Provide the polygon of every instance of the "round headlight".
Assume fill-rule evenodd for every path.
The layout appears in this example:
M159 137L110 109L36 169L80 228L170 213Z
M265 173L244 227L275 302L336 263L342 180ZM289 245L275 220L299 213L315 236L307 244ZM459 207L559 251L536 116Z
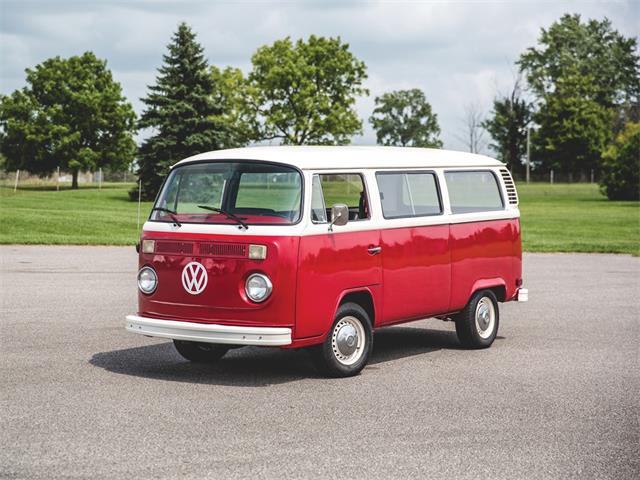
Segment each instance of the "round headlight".
M157 287L158 282L157 275L154 269L148 266L145 266L139 270L137 279L139 288L142 292L146 294L150 294L154 292Z
M245 286L245 291L249 299L257 303L265 301L271 294L273 286L269 278L263 274L252 274L247 279Z

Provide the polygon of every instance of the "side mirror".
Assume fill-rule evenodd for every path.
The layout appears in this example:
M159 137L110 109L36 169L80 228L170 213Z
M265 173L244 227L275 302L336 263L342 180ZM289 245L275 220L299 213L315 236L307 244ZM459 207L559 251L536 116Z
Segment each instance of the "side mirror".
M347 224L349 220L349 210L347 205L343 204L334 204L331 210L331 214L332 220L329 226L329 231L333 231L333 225L342 226Z

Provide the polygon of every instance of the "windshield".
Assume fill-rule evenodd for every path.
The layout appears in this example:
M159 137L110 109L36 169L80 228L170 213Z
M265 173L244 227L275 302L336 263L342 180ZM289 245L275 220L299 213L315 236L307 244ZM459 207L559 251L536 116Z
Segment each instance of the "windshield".
M252 224L279 224L283 225L296 223L300 219L301 205L302 179L298 171L290 167L254 162L215 162L189 164L173 169L164 185L152 212L150 220L175 223L175 219L181 223Z

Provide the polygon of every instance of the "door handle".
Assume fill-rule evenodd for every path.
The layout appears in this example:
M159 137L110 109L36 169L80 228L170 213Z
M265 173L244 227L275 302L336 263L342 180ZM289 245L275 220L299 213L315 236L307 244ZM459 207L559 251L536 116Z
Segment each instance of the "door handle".
M369 254L374 255L376 255L380 253L382 249L382 247L380 246L369 246L368 249Z

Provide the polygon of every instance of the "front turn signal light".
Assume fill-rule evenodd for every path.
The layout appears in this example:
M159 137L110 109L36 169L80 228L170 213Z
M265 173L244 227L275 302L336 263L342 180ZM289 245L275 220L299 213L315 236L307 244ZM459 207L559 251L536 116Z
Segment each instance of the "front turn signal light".
M155 249L155 241L153 240L143 240L142 243L142 252L146 254L150 253L154 253Z
M267 255L267 246L263 245L259 245L251 244L249 247L249 259L260 260L266 259Z

